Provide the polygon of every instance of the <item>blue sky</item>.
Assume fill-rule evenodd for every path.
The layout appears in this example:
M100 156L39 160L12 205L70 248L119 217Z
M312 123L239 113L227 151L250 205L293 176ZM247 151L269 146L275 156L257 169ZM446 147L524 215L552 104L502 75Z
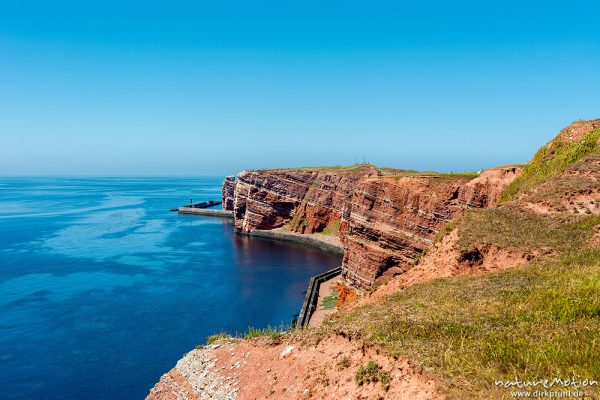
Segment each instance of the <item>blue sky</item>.
M527 161L536 149L572 120L600 117L600 4L596 1L446 1L184 1L83 1L0 1L0 175L222 175L248 168L351 164L363 160L382 166L441 171L475 170L496 165Z

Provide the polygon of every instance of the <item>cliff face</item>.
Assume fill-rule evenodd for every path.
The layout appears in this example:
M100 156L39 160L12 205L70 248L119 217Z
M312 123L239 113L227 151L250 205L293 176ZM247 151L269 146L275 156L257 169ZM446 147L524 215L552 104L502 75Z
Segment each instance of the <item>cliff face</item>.
M398 170L383 176L381 171L369 164L351 167L250 171L240 173L234 186L233 203L236 230L243 232L272 229L284 226L293 232L310 234L327 230L338 233L344 244L343 277L358 288L367 288L383 273L394 275L405 272L419 255L432 244L433 238L440 228L468 208L489 206L495 203L504 189L520 171L519 167L505 167L486 170L477 177L447 174L414 175ZM230 198L231 182L226 179L224 186L224 202Z
M439 228L462 211L458 201L458 194L465 179L430 177L389 177L364 180L354 193L350 215L348 232L344 237L343 277L355 286L365 288L384 272L395 273L405 272L422 251L431 245L433 237Z
M234 198L236 182L236 178L233 176L227 176L224 180L222 186L222 205L223 209L229 211L233 210L234 206Z
M458 200L461 205L470 208L486 208L494 206L498 201L505 190L522 171L522 166L513 165L511 166L497 167L482 171L478 177L470 181L463 186L459 193Z
M235 189L234 212L236 229L243 232L259 229L272 229L281 227L287 223L290 230L300 233L313 233L323 231L326 227L336 225L345 213L349 212L350 202L354 188L362 179L371 176L376 176L377 172L373 166L358 166L353 168L336 168L309 170L282 170L246 171L239 174Z
M344 237L343 277L354 286L367 289L381 274L395 275L404 273L410 268L421 254L433 244L434 237L440 228L469 208L489 207L494 205L504 190L520 172L520 167L513 166L488 169L475 178L461 175L402 176L382 177L364 180L355 191L347 224L347 232Z

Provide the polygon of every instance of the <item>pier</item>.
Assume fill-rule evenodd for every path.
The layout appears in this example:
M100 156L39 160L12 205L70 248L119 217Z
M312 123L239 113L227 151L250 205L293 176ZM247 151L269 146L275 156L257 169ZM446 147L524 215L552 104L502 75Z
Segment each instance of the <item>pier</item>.
M187 214L207 216L212 216L225 218L229 218L233 219L233 211L227 210L218 209L202 208L198 208L186 206L182 206L177 209L179 214Z
M172 209L169 211L176 211L180 214L186 214L208 216L212 216L226 218L233 218L233 211L229 210L215 209L210 208L222 204L222 201L214 201L216 200L205 201L197 203L193 203L192 199L190 199L190 205L179 206L178 208Z

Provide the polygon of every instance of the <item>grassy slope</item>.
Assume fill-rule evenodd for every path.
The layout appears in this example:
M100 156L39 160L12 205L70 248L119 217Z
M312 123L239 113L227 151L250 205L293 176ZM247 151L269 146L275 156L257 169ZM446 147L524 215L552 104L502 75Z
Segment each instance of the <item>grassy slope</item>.
M484 276L442 279L411 287L381 301L337 315L322 328L325 335L334 332L362 338L368 342L383 346L392 354L404 354L414 357L439 377L445 392L453 399L510 397L510 391L496 388L493 381L503 379L535 379L573 376L600 380L600 249L591 242L600 221L600 216L580 215L564 212L547 215L535 213L525 206L526 201L560 202L564 195L590 185L597 185L596 181L572 177L558 177L563 171L586 163L586 157L597 157L599 150L600 130L594 130L577 142L565 144L558 138L540 150L502 197L502 207L468 211L464 217L448 226L440 236L458 226L460 239L458 245L462 251L485 244L526 252L540 251L555 255L530 265ZM589 396L599 397L598 386L585 390Z
M541 148L519 176L502 195L500 208L470 210L461 221L459 228L460 239L458 244L462 251L468 250L480 244L491 244L510 249L528 252L543 251L558 254L576 250L589 246L594 226L600 223L598 216L573 215L565 210L549 215L535 213L524 206L524 201L543 202L555 205L561 204L566 193L575 193L585 190L598 190L596 180L573 176L560 176L565 171L594 168L588 159L600 155L600 129L587 133L581 140L565 144L557 137L548 145Z
M562 254L589 246L594 232L594 226L600 224L599 216L547 215L538 214L525 208L514 205L510 205L491 209L472 210L463 217L458 228L460 236L458 247L464 252L482 244L492 244L499 247L517 251Z
M325 333L335 332L357 337L382 346L394 354L408 355L420 361L441 379L443 389L452 398L498 398L510 392L493 386L495 380L512 378L531 379L577 376L587 378L600 379L600 251L592 251L488 275L457 279L442 279L411 287L382 301L355 309L330 321L322 328Z
M566 144L558 137L553 140L550 146L544 146L536 153L534 157L524 168L522 173L507 189L500 200L504 202L514 199L534 187L561 173L569 166L588 155L600 150L600 146L598 142L600 138L600 129L597 129L587 134L582 140Z

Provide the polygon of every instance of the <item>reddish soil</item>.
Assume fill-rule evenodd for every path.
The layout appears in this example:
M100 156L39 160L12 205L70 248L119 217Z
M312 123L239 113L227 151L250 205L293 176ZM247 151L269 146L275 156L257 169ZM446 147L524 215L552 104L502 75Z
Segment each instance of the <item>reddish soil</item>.
M487 246L482 249L482 261L475 264L460 260L460 253L455 247L458 237L458 230L451 231L441 242L435 244L416 266L404 274L389 280L377 287L371 296L364 298L361 302L370 302L379 300L402 289L419 283L423 283L434 279L455 276L461 276L487 273L525 264L529 262L527 255L492 246Z
M413 400L442 399L434 380L408 359L400 357L397 361L375 347L365 348L360 342L338 337L332 337L317 343L304 343L291 338L276 345L271 344L267 337L253 340L220 341L215 347L194 350L184 357L175 369L164 376L152 390L147 399L153 400L174 399L198 399L198 388L207 386L203 380L226 382L227 388L234 388L226 394L212 394L208 397L205 391L201 398L250 400L261 399L357 399L409 399ZM371 361L376 362L390 377L390 386L386 391L380 382L359 385L354 381L357 369ZM185 359L193 360L198 357L212 361L211 366L204 371L200 378L195 377L194 386L176 379L178 369L186 370Z
M338 283L337 285L338 297L336 305L337 308L341 308L348 304L354 303L358 296L355 290L349 287L343 283Z

